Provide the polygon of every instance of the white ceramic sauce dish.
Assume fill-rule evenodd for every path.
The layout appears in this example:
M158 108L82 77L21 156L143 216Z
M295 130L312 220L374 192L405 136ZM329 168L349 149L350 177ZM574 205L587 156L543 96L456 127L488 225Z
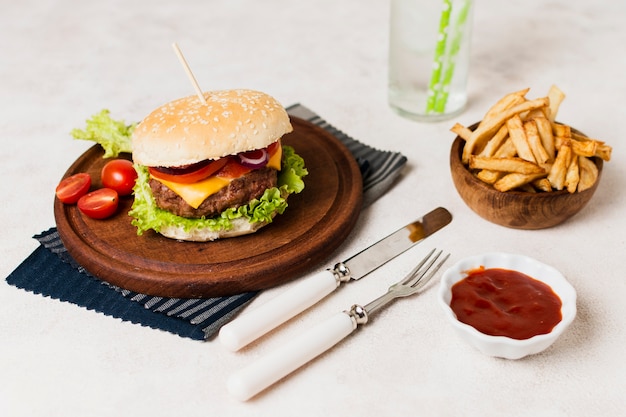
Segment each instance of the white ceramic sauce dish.
M469 257L461 260L444 272L439 286L438 299L446 317L460 337L486 355L510 359L518 359L541 352L553 344L572 322L576 315L576 291L559 271L552 267L527 256L495 252ZM548 285L561 301L561 320L549 333L536 335L526 339L516 339L504 336L493 336L480 332L475 328L458 320L450 305L452 294L451 290L452 286L466 277L468 272L482 266L486 269L493 268L498 268L521 272Z

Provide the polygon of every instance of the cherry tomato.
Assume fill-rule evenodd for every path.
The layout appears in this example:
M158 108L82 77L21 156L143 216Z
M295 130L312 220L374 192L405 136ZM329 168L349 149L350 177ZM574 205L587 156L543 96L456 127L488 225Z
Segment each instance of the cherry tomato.
M105 164L101 172L101 179L104 186L105 187L115 190L120 196L130 195L137 179L137 174L133 166L132 162L124 159L114 159Z
M108 188L102 188L84 195L79 199L77 204L80 211L91 218L98 219L104 219L113 215L117 210L119 199L118 194L115 190Z
M195 171L182 174L169 174L154 168L149 168L150 174L157 179L165 180L183 184L187 184L194 183L207 178L222 168L227 162L229 158L221 158L202 167Z
M89 191L91 184L91 178L89 174L85 173L78 173L62 180L56 188L56 195L60 201L66 204L74 204L84 195Z

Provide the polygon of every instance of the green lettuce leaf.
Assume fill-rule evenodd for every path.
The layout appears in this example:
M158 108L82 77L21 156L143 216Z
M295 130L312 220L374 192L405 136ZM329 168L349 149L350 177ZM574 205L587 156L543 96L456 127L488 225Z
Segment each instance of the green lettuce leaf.
M109 110L103 109L100 113L94 114L91 118L86 121L86 126L84 130L78 129L73 129L70 133L76 139L93 141L101 145L105 151L104 158L116 157L121 153L132 153L131 136L133 131L137 124L126 125L124 121L111 119Z
M149 173L146 167L136 164L135 168L139 174L134 190L134 202L129 214L133 218L132 224L137 227L137 234L140 235L149 230L159 231L162 227L169 226L182 227L186 231L196 228L207 228L215 231L232 229L231 220L243 217L252 223L261 222L271 223L274 213L282 214L288 206L287 198L290 194L301 192L304 188L304 182L302 178L308 174L302 158L296 154L292 147L283 146L283 165L278 177L277 187L266 190L261 198L253 200L249 204L235 209L231 208L221 213L221 215L213 218L191 219L181 217L161 209L157 206L149 186Z

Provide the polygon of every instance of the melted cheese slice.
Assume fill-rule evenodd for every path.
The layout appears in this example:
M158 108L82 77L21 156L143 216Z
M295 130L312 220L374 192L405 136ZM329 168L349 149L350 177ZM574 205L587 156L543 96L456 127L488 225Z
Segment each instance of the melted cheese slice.
M203 201L211 195L217 192L229 184L232 180L232 179L213 176L204 180L189 184L183 184L156 178L155 179L165 185L177 194L191 206L195 209L197 209Z
M282 170L281 169L282 155L282 148L283 147L279 146L275 153L271 156L266 166L270 168L276 169L278 171Z

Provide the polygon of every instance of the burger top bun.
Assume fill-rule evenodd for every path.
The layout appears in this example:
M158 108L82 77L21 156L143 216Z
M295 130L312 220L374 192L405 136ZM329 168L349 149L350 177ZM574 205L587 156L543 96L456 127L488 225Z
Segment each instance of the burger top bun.
M208 159L217 159L225 156L256 149L264 148L293 130L288 115L282 105L272 97L264 93L251 90L238 89L209 92L205 92L206 105L195 95L178 99L163 105L152 112L134 129L132 140L133 162L146 166L161 166L170 167L187 165Z

